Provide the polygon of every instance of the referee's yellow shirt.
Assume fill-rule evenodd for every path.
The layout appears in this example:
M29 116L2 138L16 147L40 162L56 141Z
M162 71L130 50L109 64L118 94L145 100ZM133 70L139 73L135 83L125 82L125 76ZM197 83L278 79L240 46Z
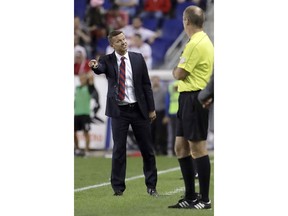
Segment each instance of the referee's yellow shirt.
M191 37L189 42L187 43L181 56L180 61L177 67L181 68L187 71L189 74L185 79L178 82L178 92L191 91L195 91L204 89L208 82L212 73L213 66L214 62L214 49L213 45L211 41L205 32L201 31L196 33Z

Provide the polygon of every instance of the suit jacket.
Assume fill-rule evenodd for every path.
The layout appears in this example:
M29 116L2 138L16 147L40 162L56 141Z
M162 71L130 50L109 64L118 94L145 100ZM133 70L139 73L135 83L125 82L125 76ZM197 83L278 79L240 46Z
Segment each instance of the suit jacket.
M206 100L212 97L214 100L214 71L213 71L209 81L205 88L203 90L202 89L198 95L198 100L202 103Z
M140 53L128 52L131 64L133 80L135 92L136 99L139 107L144 118L149 118L148 112L155 110L153 95L151 87L150 79L145 61L143 57ZM108 86L105 115L112 117L118 117L120 114L120 112L117 100L118 78L118 68L116 56L114 51L113 53L100 57L98 63L98 67L95 69L91 69L97 74L105 74L108 81Z
M198 100L202 103L206 100L212 97L213 100L212 103L209 108L209 112L210 130L214 131L214 71L213 71L209 81L206 87L202 90L200 92L198 95Z

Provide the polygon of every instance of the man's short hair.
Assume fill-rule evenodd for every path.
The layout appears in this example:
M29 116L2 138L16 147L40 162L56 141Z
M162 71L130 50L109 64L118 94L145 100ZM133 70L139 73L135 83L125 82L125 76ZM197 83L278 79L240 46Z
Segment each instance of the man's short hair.
M114 30L110 32L108 36L108 40L110 44L112 39L112 38L124 32L120 31L121 30Z

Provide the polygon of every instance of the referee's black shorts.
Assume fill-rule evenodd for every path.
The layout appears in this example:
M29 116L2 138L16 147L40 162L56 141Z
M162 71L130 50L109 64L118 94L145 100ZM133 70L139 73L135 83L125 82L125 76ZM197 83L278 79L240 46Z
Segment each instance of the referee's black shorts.
M186 140L195 141L201 141L207 139L208 127L208 113L209 115L208 109L204 109L200 103L197 97L200 91L193 91L191 92L180 92L179 98L178 100L179 104L179 108L177 114L177 127L176 136L180 136L185 138Z

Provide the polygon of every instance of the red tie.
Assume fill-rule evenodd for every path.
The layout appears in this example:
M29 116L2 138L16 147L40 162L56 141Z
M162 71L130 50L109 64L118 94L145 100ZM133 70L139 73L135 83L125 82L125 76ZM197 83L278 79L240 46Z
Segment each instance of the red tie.
M119 85L118 94L118 98L120 101L124 100L125 94L125 60L124 62L125 57L121 57L120 69L119 78Z

